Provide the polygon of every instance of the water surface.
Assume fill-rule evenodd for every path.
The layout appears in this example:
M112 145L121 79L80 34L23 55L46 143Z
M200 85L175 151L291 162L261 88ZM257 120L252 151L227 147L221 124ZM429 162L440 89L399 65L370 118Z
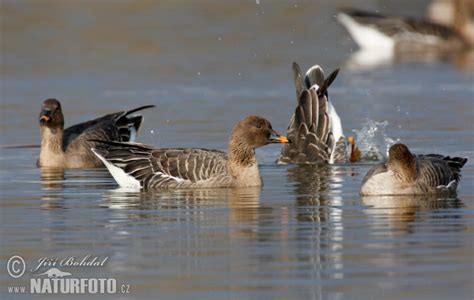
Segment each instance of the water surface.
M229 132L237 121L250 113L268 117L277 131L284 132L296 102L290 67L295 60L305 69L318 62L329 72L338 67L343 67L329 92L342 120L346 136L352 134L363 140L363 147L378 145L383 154L386 142L401 140L416 153L438 153L468 157L457 197L445 199L389 197L361 198L358 194L361 180L373 162L328 166L283 166L274 164L280 149L276 144L257 150L264 184L263 188L197 190L143 193L120 190L106 170L42 170L35 167L38 148L0 148L0 257L3 267L10 256L20 254L30 265L42 256L59 257L93 255L110 257L103 268L64 268L79 277L112 277L131 286L130 294L121 295L122 299L158 298L163 299L265 299L422 299L473 298L474 171L473 158L474 74L453 60L435 61L406 61L361 67L353 64L356 46L333 18L336 8L354 1L286 2L263 0L231 3L214 1L197 2L59 1L1 1L1 145L38 145L37 115L43 100L51 96L61 100L67 126L109 112L149 104L158 105L154 110L144 111L145 121L139 137L142 142L163 146L187 146L226 149ZM421 17L426 1L366 1L355 3L363 7ZM0 276L2 298L23 299L32 297L8 294L6 286L26 284L32 273L14 280L4 271Z

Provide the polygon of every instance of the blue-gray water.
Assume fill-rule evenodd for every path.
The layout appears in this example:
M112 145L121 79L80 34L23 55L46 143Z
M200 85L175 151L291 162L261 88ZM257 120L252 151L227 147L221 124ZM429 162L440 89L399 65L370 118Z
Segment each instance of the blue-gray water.
M52 96L61 100L67 126L109 112L150 104L158 105L154 110L144 111L145 121L138 140L158 146L190 146L225 149L229 132L236 122L250 113L268 117L277 131L284 132L296 102L290 67L295 60L305 69L316 62L328 71L341 66L341 72L329 92L342 120L346 135L368 133L363 127L372 122L387 122L383 136L406 143L416 153L437 153L468 157L457 199L361 198L358 194L360 183L371 163L330 166L281 166L274 163L280 149L276 144L257 150L264 184L261 189L233 189L197 190L156 193L134 193L119 190L106 170L69 170L63 173L35 168L38 148L0 148L0 278L2 299L42 298L37 296L8 294L7 286L27 285L33 276L29 269L21 279L13 279L5 272L8 258L20 254L31 269L40 257L83 257L88 254L109 258L103 267L60 268L78 277L109 277L130 285L130 294L119 295L124 299L226 299L382 299L472 299L474 275L474 187L474 127L474 74L462 57L433 62L405 61L372 66L353 65L356 47L333 16L338 6L352 5L421 17L427 1L332 1L304 2L268 1L159 1L1 1L1 92L0 145L32 145L40 143L37 117L42 101ZM84 295L80 298L98 298L102 295Z

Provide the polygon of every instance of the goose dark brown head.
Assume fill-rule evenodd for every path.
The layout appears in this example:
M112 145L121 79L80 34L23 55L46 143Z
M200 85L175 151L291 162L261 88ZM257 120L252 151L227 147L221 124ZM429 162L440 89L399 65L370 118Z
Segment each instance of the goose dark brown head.
M415 156L412 154L406 145L399 143L390 147L389 151L388 166L391 170L399 174L401 179L408 182L411 182L415 180L417 175L417 168Z
M389 152L389 162L408 162L413 160L413 154L411 153L406 145L399 143L396 144L390 147Z
M290 143L287 137L279 135L277 132L272 129L271 123L267 120L261 117L257 116L248 116L239 122L234 128L230 139L237 139L245 143L249 146L253 148L257 148L271 143Z
M64 123L64 120L62 112L61 105L59 101L55 99L48 99L43 102L41 111L39 117L40 126L55 127L63 127Z

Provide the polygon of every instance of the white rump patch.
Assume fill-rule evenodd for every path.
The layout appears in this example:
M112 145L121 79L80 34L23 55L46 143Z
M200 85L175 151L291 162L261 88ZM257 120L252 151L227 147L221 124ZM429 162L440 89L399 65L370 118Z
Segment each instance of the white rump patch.
M329 163L333 165L334 161L335 151L337 144L341 137L344 137L343 133L342 124L341 120L336 111L329 98L328 100L328 114L329 116L331 129L335 140L333 148L331 154Z
M394 39L384 34L377 29L373 27L357 23L353 18L348 15L344 13L339 13L337 16L338 21L343 25L344 25L356 43L362 48L366 50L369 49L376 49L388 51L394 51L395 47L395 43Z
M135 189L139 190L141 187L140 182L132 176L128 174L122 169L114 165L108 161L95 150L97 149L92 148L91 150L104 164L110 173L119 185L123 188L128 188Z

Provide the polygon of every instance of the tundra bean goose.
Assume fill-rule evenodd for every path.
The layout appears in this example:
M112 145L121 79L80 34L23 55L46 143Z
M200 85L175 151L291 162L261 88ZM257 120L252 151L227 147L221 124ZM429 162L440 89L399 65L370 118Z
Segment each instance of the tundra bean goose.
M411 195L434 194L443 194L447 195L456 193L457 186L461 177L461 169L468 160L465 158L444 156L436 154L420 155L413 155L409 150L407 146L403 144L394 144L389 150L389 155L388 162L379 164L375 166L368 172L363 180L361 191L361 195Z
M280 136L273 130L270 122L259 116L249 116L240 121L233 129L229 140L227 153L218 150L179 148L156 149L148 145L133 143L104 142L105 147L92 150L103 162L117 182L122 187L151 190L157 189L196 188L232 187L260 186L262 183L255 154L255 148L272 143L288 143L289 141L286 137Z
M134 113L147 108L154 107L153 105L144 106L128 111L123 111L109 114L99 118L78 124L64 129L64 119L60 102L55 99L48 99L44 101L39 117L39 121L41 137L41 145L39 157L37 163L38 167L77 168L89 168L102 167L102 162L89 150L93 147L101 147L98 143L91 141L94 139L123 142L134 141L137 133L143 121L143 116L130 116Z

